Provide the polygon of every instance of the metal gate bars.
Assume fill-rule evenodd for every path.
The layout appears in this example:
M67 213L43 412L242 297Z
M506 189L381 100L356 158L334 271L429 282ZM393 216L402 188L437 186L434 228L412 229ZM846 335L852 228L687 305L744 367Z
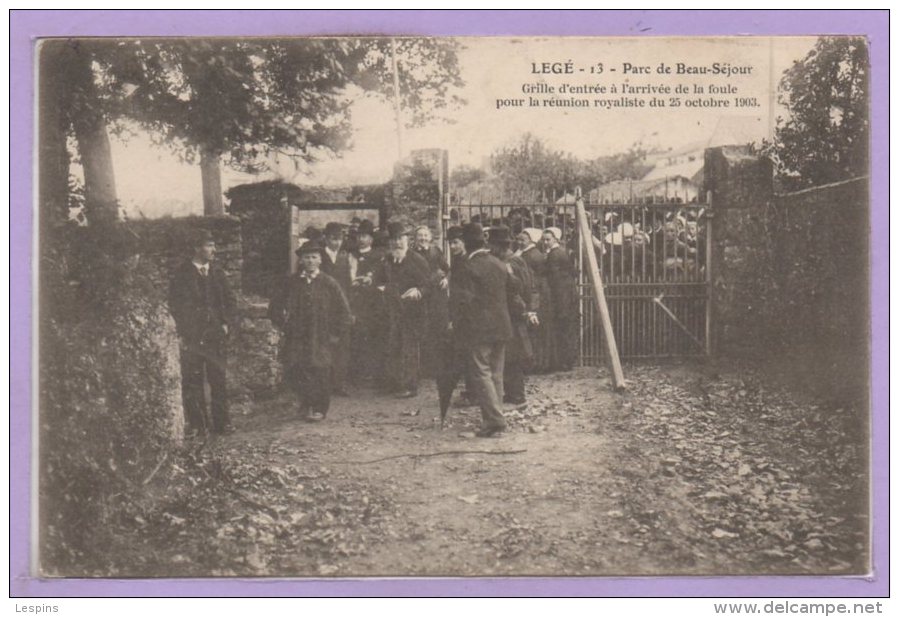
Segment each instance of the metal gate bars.
M710 353L710 300L709 295L711 239L711 208L709 198L704 202L681 203L676 200L654 200L647 203L606 203L585 205L593 237L591 241L599 265L620 356L629 359L699 356ZM542 196L523 197L512 195L498 197L453 194L444 212L444 221L448 226L475 220L486 227L501 223L509 226L514 233L525 227L558 227L577 267L580 317L579 360L582 365L594 366L604 364L604 347L599 318L596 314L587 275L583 244L578 240L574 199L567 195L559 200Z

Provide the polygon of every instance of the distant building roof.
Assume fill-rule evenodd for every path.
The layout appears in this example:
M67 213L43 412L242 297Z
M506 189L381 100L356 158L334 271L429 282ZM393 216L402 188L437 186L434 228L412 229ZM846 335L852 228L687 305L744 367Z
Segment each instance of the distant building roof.
M684 187L695 193L698 186L688 177L680 175L674 175L666 177L650 179L614 181L596 188L589 193L590 202L596 203L606 200L619 200L630 201L658 195L655 190L667 184L670 188L670 192L668 196L672 198L676 197L687 198L687 194L676 195L678 186Z
M701 182L704 163L704 156L698 156L695 160L687 161L677 164L665 166L659 165L650 170L642 179L644 181L656 180L680 176L688 179L695 183Z
M697 151L701 151L710 146L708 140L699 141L691 142L683 146L671 150L657 159L662 160L669 158L681 156Z
M702 183L704 162L703 151L707 148L732 145L744 145L758 141L764 134L764 125L761 117L751 116L720 116L710 137L706 140L692 142L663 154L655 154L655 166L641 179L648 181L681 176L689 179L697 185ZM669 160L676 159L696 153L690 160L668 163Z

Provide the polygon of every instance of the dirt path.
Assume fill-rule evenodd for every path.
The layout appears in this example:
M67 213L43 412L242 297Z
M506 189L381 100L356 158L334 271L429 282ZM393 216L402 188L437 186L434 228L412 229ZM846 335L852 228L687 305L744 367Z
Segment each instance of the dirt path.
M436 392L428 386L417 399L402 402L370 395L336 399L326 423L310 425L294 420L289 409L265 419L271 428L247 436L261 446L273 438L286 448L306 447L308 464L336 471L339 477L377 487L395 508L396 522L387 538L363 555L355 556L324 568L328 573L362 575L399 575L548 574L594 572L613 563L630 571L651 571L658 564L642 556L639 547L617 546L613 556L606 544L627 531L620 525L614 478L610 472L617 459L608 439L596 430L589 413L616 405L607 388L598 388L595 372L560 380L541 380L530 387L531 406L524 409L509 406L510 428L501 438L479 439L467 435L477 427L479 412L473 407L452 409L446 428L438 428ZM510 452L496 455L478 453L380 459L393 456L476 450Z
M497 439L467 437L479 424L477 408L452 408L446 429L438 429L436 392L429 384L416 399L399 401L361 389L334 400L327 421L316 425L298 421L291 395L257 404L237 421L238 433L203 446L154 482L161 494L130 542L135 558L110 570L119 575L395 576L830 573L861 572L866 568L866 528L863 439L852 434L853 414L798 401L739 372L719 374L701 366L630 367L628 393L613 394L603 373L588 369L530 379L527 407L506 407L509 430ZM434 454L471 449L505 453Z

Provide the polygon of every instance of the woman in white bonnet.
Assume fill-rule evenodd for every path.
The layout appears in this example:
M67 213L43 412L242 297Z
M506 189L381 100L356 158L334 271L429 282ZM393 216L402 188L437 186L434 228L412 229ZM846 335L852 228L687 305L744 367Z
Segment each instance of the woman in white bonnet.
M558 227L547 227L543 233L543 241L546 253L546 273L549 290L549 302L544 304L547 313L550 347L549 367L550 371L569 370L574 367L577 353L577 332L578 322L576 277L572 261L566 248L561 244L562 232Z

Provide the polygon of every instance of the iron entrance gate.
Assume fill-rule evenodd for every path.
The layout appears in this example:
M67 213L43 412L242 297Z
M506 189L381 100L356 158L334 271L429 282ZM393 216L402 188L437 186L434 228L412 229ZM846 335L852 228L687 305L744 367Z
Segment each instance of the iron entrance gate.
M646 203L619 203L585 204L593 236L592 242L599 265L620 357L630 359L707 355L710 351L709 299L711 228L710 203L677 203L670 200L659 200ZM461 224L473 220L486 226L502 223L516 231L526 227L558 227L577 267L580 317L579 357L581 365L596 366L604 363L604 345L602 332L586 270L586 261L576 224L574 197L567 195L560 199L542 196L525 199L512 195L497 197L451 195L443 218L445 226Z

